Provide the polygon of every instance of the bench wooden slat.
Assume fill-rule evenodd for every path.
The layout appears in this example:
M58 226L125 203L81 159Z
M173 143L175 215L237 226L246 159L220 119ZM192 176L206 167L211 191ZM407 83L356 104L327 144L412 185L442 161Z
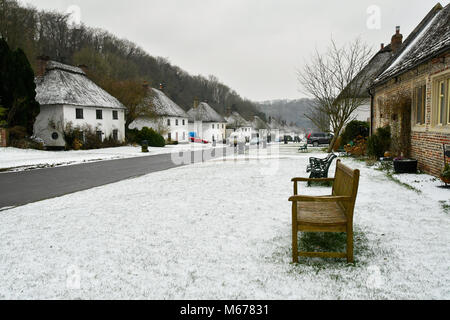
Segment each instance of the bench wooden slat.
M330 258L345 258L347 257L347 253L343 253L327 252L299 252L298 255L304 257L311 257Z

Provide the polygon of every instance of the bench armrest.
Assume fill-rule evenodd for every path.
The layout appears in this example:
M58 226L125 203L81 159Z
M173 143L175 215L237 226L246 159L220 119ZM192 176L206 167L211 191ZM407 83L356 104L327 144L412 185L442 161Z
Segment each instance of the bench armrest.
M308 182L312 181L317 182L332 182L336 179L334 178L305 178L299 177L301 178L294 178L290 181L295 182Z
M352 197L342 196L304 196L296 195L298 196L293 196L289 198L290 203L291 202L339 202L339 201L343 202L348 201L352 201Z

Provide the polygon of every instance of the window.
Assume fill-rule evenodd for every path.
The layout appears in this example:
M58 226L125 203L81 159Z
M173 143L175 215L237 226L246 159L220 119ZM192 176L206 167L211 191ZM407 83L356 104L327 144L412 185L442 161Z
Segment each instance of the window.
M425 124L425 118L426 90L426 85L421 85L423 86L416 87L414 92L415 114L415 120L417 124Z
M438 84L438 124L444 125L445 113L445 83L444 81L440 81Z
M168 134L168 141L171 141L172 139L170 131ZM170 121L170 120L169 119L169 121Z
M167 126L170 126L171 124L171 122L169 118L167 121Z
M183 118L182 123L183 127L185 124L185 120Z
M102 110L96 110L96 119L99 120L103 119L102 114Z
M450 79L447 74L447 78L441 78L433 82L433 95L432 106L433 124L440 126L445 126L450 124Z
M119 130L115 129L113 131L113 139L116 141L118 141L118 131Z
M222 124L222 129L224 129L224 124Z
M183 142L186 138L186 134L187 133L183 132ZM183 121L184 123L184 120Z
M180 125L179 124L179 120L177 118L176 120L176 126Z
M113 110L112 114L113 116L113 120L118 120L118 111L117 110Z
M215 127L213 123L212 125L212 129L216 128Z
M83 109L76 109L76 119L84 119L83 114Z
M103 136L102 131L96 131L96 133L98 140L103 141L102 138L102 134Z
M447 79L447 124L450 124L450 79Z

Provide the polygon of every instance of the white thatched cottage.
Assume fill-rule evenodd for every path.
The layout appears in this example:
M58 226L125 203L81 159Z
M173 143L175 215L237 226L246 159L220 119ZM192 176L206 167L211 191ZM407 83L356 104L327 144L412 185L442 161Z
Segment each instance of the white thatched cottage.
M89 126L96 131L98 136L102 139L111 137L122 143L125 139L125 107L116 99L89 79L83 69L42 58L39 62L39 69L36 79L36 99L40 105L40 113L37 117L34 126L34 132L35 136L42 139L47 148L65 148L65 143L63 131L67 124L71 122L74 127L85 128Z
M188 142L188 114L179 106L166 95L163 91L147 87L149 93L143 103L150 108L152 108L156 114L157 118L151 118L141 117L137 119L129 125L129 129L136 129L140 130L144 127L152 128L163 135L164 138L169 141Z
M194 107L187 112L189 117L189 129L190 133L201 139L208 141L223 141L226 136L226 120L218 113L206 102L197 103L199 102L197 101L194 102Z
M227 126L226 135L227 139L232 133L238 133L244 137L249 142L252 136L252 124L250 123L241 116L238 112L234 111L229 116L225 117L226 122L227 120Z
M254 116L252 123L252 134L253 138L257 137L258 138L262 141L266 140L266 142L270 131L270 127L258 116Z

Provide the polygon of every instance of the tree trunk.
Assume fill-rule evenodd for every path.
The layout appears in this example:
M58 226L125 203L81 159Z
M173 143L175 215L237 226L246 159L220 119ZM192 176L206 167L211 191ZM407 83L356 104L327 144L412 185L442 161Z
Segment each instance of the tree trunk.
M341 125L339 129L334 131L333 134L334 135L332 141L331 141L327 152L330 153L333 151L334 145L335 145L337 141L339 136L342 129L342 127Z

